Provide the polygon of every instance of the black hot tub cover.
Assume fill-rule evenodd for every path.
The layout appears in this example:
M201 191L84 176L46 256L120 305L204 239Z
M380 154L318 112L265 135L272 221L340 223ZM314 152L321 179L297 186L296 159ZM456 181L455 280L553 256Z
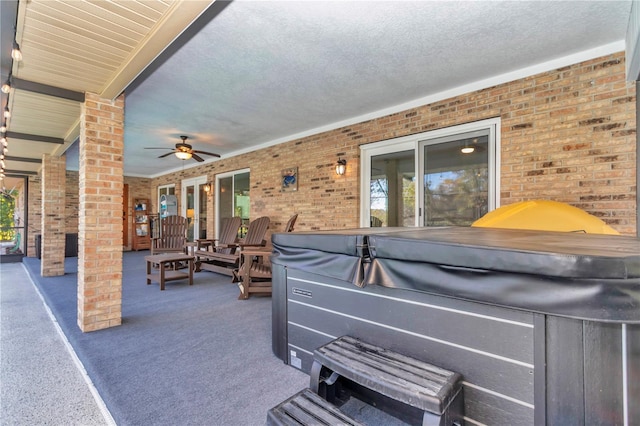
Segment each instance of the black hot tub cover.
M360 286L375 285L434 294L541 313L601 321L640 323L640 239L629 237L575 233L487 228L443 227L439 228L370 228L341 231L277 234L273 235L274 263L340 279Z

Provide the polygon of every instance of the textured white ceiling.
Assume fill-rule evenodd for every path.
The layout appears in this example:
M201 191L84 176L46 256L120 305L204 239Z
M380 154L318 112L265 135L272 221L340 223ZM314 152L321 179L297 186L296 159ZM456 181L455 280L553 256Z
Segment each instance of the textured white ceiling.
M173 147L181 134L188 135L195 149L217 152L223 157L306 134L449 96L457 90L475 89L581 60L587 57L622 50L632 1L335 1L321 2L299 1L246 1L236 0L126 97L125 134L125 171L127 175L153 176L184 166L175 156L148 161L163 151L148 151L144 147ZM198 164L191 160L184 167Z

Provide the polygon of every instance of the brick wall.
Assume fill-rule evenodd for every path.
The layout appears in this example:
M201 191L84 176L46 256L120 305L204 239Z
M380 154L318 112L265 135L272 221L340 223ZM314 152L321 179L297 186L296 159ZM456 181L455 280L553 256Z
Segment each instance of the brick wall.
M246 168L251 168L251 216L269 215L272 220L270 231L279 231L293 212L300 213L296 229L305 230L359 227L359 149L360 145L494 117L501 117L501 205L537 198L552 199L574 205L600 218L622 233L636 235L636 168L635 83L625 82L624 54L621 52L394 114L181 171L153 179L152 188L206 174L209 181L215 181L215 174ZM280 192L280 170L296 166L299 174L298 192ZM334 168L339 156L349 161L345 176L336 176ZM209 217L213 217L214 205L209 201ZM209 221L208 232L213 232L213 221Z
M88 92L82 107L79 155L80 172L80 184L78 286L78 325L83 332L97 330L121 324L122 276L122 247L123 161L124 143L123 139L124 101L123 96L113 101L102 99Z

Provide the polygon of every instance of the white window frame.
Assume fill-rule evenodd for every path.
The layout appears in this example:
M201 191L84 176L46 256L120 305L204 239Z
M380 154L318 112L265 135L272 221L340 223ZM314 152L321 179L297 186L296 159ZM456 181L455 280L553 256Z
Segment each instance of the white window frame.
M415 222L414 227L422 226L424 219L424 212L422 208L424 204L424 197L422 189L422 178L424 171L424 153L422 148L429 140L486 129L489 129L489 149L488 156L489 178L489 192L488 207L490 211L500 207L500 139L501 119L497 117L435 130L393 139L368 144L360 146L361 154L361 161L360 168L361 172L360 183L361 192L360 203L360 227L369 227L371 217L370 200L371 157L401 151L414 150L416 178Z

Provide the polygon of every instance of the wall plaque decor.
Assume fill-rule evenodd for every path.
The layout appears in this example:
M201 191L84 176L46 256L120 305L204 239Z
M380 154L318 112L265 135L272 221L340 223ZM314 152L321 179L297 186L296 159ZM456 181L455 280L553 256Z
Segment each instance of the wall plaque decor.
M283 193L284 192L297 191L298 187L298 167L291 167L282 170L281 175L281 179L282 185L281 189Z

